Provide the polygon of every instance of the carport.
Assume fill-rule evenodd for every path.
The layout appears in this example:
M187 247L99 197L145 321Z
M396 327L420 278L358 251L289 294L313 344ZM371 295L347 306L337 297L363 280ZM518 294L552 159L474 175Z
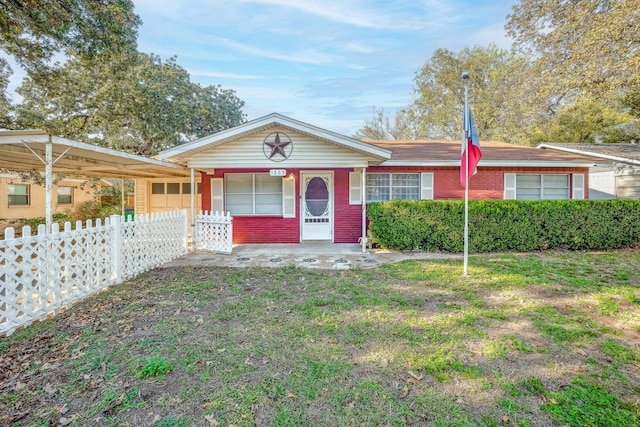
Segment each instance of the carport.
M53 173L81 177L118 178L130 178L191 177L191 213L192 223L195 214L193 210L194 202L194 170L171 163L55 136L40 130L21 130L17 131L0 131L0 169L41 172L45 173L46 205L46 232L51 233L52 212Z

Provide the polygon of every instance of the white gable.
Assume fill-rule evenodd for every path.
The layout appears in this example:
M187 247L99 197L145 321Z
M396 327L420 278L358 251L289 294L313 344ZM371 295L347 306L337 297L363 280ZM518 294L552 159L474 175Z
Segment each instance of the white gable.
M390 151L352 138L306 124L275 113L223 131L164 151L157 156L161 159L173 161L197 169L206 169L228 167L287 168L302 168L363 167L373 164L379 164L392 156ZM291 139L291 144L286 147L287 155L286 159L278 153L271 157L270 147L265 147L265 139L276 132Z
M218 146L196 153L188 159L188 167L199 169L208 168L245 167L273 168L282 167L294 168L325 167L366 167L371 162L379 163L378 158L358 152L284 128L274 128ZM288 136L291 140L291 146L285 148L292 151L287 159L277 153L270 159L270 148L263 143L270 134L277 133Z

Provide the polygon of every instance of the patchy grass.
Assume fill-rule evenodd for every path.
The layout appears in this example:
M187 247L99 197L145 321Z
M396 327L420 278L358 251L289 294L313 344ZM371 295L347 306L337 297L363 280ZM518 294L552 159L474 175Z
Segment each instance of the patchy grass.
M629 251L601 253L502 254L471 257L468 277L462 277L460 261L409 261L368 270L320 271L289 267L275 269L175 268L154 270L78 304L65 313L0 339L0 424L8 425L291 426L423 425L428 426L634 426L640 424L640 255Z

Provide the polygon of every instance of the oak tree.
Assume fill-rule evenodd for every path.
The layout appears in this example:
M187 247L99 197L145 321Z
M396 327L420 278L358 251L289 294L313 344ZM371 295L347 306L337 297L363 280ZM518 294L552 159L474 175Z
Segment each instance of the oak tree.
M18 91L25 99L18 107L17 120L20 127L42 128L54 134L144 155L152 155L165 148L242 123L245 119L242 109L244 102L237 98L234 91L215 86L204 87L191 81L188 72L177 64L174 57L164 62L157 56L140 53L133 64L123 69L114 70L108 63L88 63L75 59L45 75L26 79Z
M520 52L533 60L529 80L536 80L550 98L555 98L559 106L565 97L588 95L601 97L613 93L621 94L640 83L640 0L521 0L515 4L506 24L507 34L514 39L514 47Z
M455 52L439 48L415 75L414 101L402 112L411 123L414 138L436 138L456 139L461 137L462 120L464 100L464 83L461 77L463 71L470 71L469 88L469 98L476 127L481 139L497 139L510 141L519 138L523 126L527 123L526 111L519 108L515 99L520 89L520 77L527 66L526 61L515 55L494 45L490 45L486 48L478 46Z
M137 47L137 29L141 22L140 18L134 13L133 1L127 0L0 0L0 50L13 57L17 63L29 73L43 72L52 65L52 60L58 57L76 57L87 60L117 56L124 57L135 54Z

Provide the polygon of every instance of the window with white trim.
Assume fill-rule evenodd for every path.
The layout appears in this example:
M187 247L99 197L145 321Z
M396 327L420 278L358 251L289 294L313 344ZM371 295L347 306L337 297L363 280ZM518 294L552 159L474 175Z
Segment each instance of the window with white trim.
M515 199L520 200L566 200L570 199L570 180L568 174L515 174Z
M30 185L26 184L8 184L8 206L26 205L30 205Z
M57 188L57 202L59 205L66 204L72 204L73 202L73 188L71 187L66 186L62 186Z
M224 180L225 190L225 208L233 215L245 216L260 215L283 215L283 193L282 178L267 174L253 173L239 173L237 174L225 174Z
M394 200L413 200L420 199L420 173L367 173L366 178L366 202L372 202Z

